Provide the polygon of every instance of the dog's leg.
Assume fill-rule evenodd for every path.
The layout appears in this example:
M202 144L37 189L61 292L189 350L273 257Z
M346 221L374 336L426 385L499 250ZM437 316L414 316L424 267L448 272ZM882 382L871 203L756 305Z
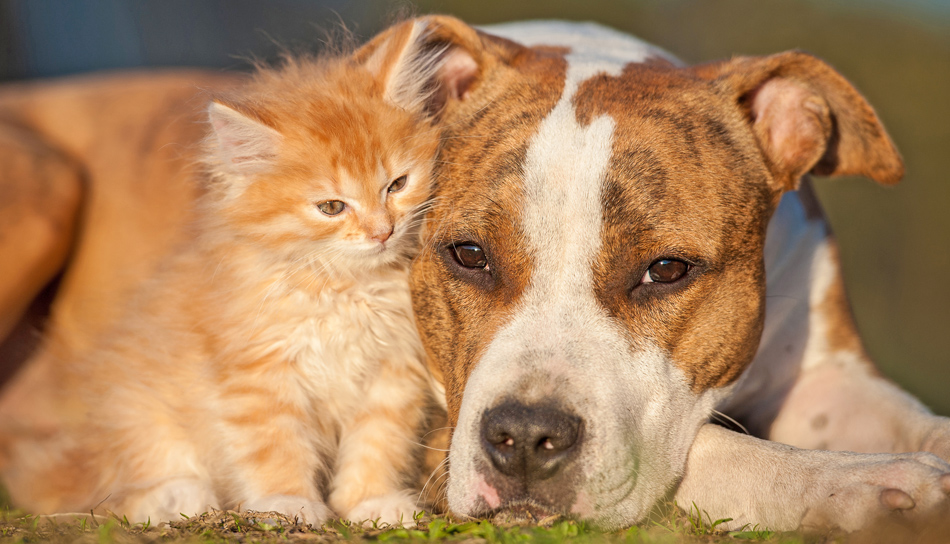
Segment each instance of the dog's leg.
M392 524L412 523L412 514L419 509L417 495L406 488L414 475L409 469L415 461L421 461L419 439L425 416L427 382L420 369L384 365L365 396L367 402L354 416L350 424L344 426L329 503L337 513L354 522L374 520Z
M737 528L747 524L775 530L837 530L854 531L894 516L906 522L937 514L950 506L950 465L933 455L925 453L903 454L863 454L800 449L739 434L707 423L701 428L690 450L684 477L675 495L677 503L685 508L695 505L713 520L731 518L726 527Z
M26 313L37 295L62 269L71 250L84 191L81 169L26 130L0 125L0 387L4 388L0 401L0 469L4 466L8 450L16 441L53 433L60 423L57 399L62 394L49 385L51 374L48 354L37 361L35 351L39 342L35 327L38 321ZM29 366L23 364L33 356ZM31 311L37 314L37 305Z
M36 295L62 267L70 251L83 192L81 174L77 166L27 131L7 126L0 126L0 264L0 340L4 339L12 330Z
M851 316L842 282L835 241L830 237L818 202L805 179L800 191L786 194L770 225L766 253L767 275L767 312L765 328L757 357L721 410L742 422L754 435L803 448L874 453L928 451L950 461L950 420L932 415L918 401L879 374L865 353Z
M928 451L936 454L945 460L950 460L950 420L932 415L922 404L879 373L864 351L850 314L837 261L837 250L831 238L817 248L812 267L812 286L809 300L808 335L799 372L768 432L769 439L804 448L873 453L878 452L890 453Z

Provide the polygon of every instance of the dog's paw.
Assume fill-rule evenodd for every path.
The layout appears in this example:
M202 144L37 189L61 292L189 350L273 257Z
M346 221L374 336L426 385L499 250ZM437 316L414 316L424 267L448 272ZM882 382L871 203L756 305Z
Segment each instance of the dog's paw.
M353 522L366 525L370 523L388 524L392 526L399 526L412 523L414 514L422 510L417 504L409 491L400 491L383 495L366 498L345 514L345 518Z
M242 511L252 511L261 513L276 512L296 519L298 523L307 524L318 527L331 517L332 513L322 501L315 501L302 497L290 495L273 495L252 500L242 504Z
M930 429L925 435L922 441L920 450L932 453L944 460L950 462L950 418L934 416L930 422Z
M819 531L834 530L855 531L890 521L902 523L925 519L950 509L950 464L929 453L861 455L850 461L834 467L826 467L815 474L813 482L817 495L802 519L802 528Z

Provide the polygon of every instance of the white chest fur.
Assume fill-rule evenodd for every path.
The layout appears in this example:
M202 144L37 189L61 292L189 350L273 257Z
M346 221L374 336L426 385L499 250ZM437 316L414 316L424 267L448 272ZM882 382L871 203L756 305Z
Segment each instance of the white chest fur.
M301 389L320 412L332 414L338 420L359 404L373 378L384 364L395 369L413 367L418 373L422 368L422 351L413 319L406 270L387 270L364 277L341 288L327 286L317 291L286 284L257 303L256 315L250 314L243 352L264 356L283 367L282 371L295 387Z

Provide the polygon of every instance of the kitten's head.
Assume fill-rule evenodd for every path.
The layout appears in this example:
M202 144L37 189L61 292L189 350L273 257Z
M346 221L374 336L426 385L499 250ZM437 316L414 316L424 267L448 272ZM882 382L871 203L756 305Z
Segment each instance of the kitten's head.
M206 160L212 175L210 204L212 220L224 232L269 249L275 257L317 264L330 271L356 272L405 261L415 252L424 209L431 191L432 172L439 143L438 106L445 92L465 92L458 74L475 65L463 52L413 47L419 36L407 36L397 51L382 51L368 58L288 59L281 68L260 70L252 82L234 96L216 99L208 109L212 129Z

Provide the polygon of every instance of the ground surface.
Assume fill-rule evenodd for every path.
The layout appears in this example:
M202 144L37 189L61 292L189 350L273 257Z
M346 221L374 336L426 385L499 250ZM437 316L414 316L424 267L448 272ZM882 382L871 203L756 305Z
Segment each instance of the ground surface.
M605 533L573 521L547 520L530 524L493 524L487 521L460 522L424 515L404 528L375 527L361 528L339 522L331 523L317 529L296 524L294 520L278 514L211 512L200 516L152 526L148 524L131 524L117 517L68 516L34 517L8 511L0 516L0 543L33 542L119 543L123 544L179 542L198 543L303 542L326 543L349 542L414 542L461 541L493 543L551 543L555 542L606 543L744 542L797 543L817 541L793 534L777 534L765 531L719 532L704 523L682 516L617 532Z
M670 503L652 519L638 526L619 531L603 532L585 523L555 518L517 522L495 518L494 523L484 520L459 520L422 513L398 528L365 523L362 528L348 522L334 521L317 528L297 523L295 519L277 513L237 512L212 512L167 523L132 524L120 516L78 515L32 516L11 508L5 492L0 487L0 544L13 544L41 542L89 544L266 543L312 543L316 544L428 542L473 542L489 544L544 544L565 542L580 544L631 544L730 543L757 542L773 544L799 544L854 543L891 544L902 543L925 544L950 543L950 518L942 515L923 526L910 526L897 519L858 534L846 535L807 535L792 532L780 533L751 527L729 532L719 529L722 520L714 520L693 505L687 513Z

